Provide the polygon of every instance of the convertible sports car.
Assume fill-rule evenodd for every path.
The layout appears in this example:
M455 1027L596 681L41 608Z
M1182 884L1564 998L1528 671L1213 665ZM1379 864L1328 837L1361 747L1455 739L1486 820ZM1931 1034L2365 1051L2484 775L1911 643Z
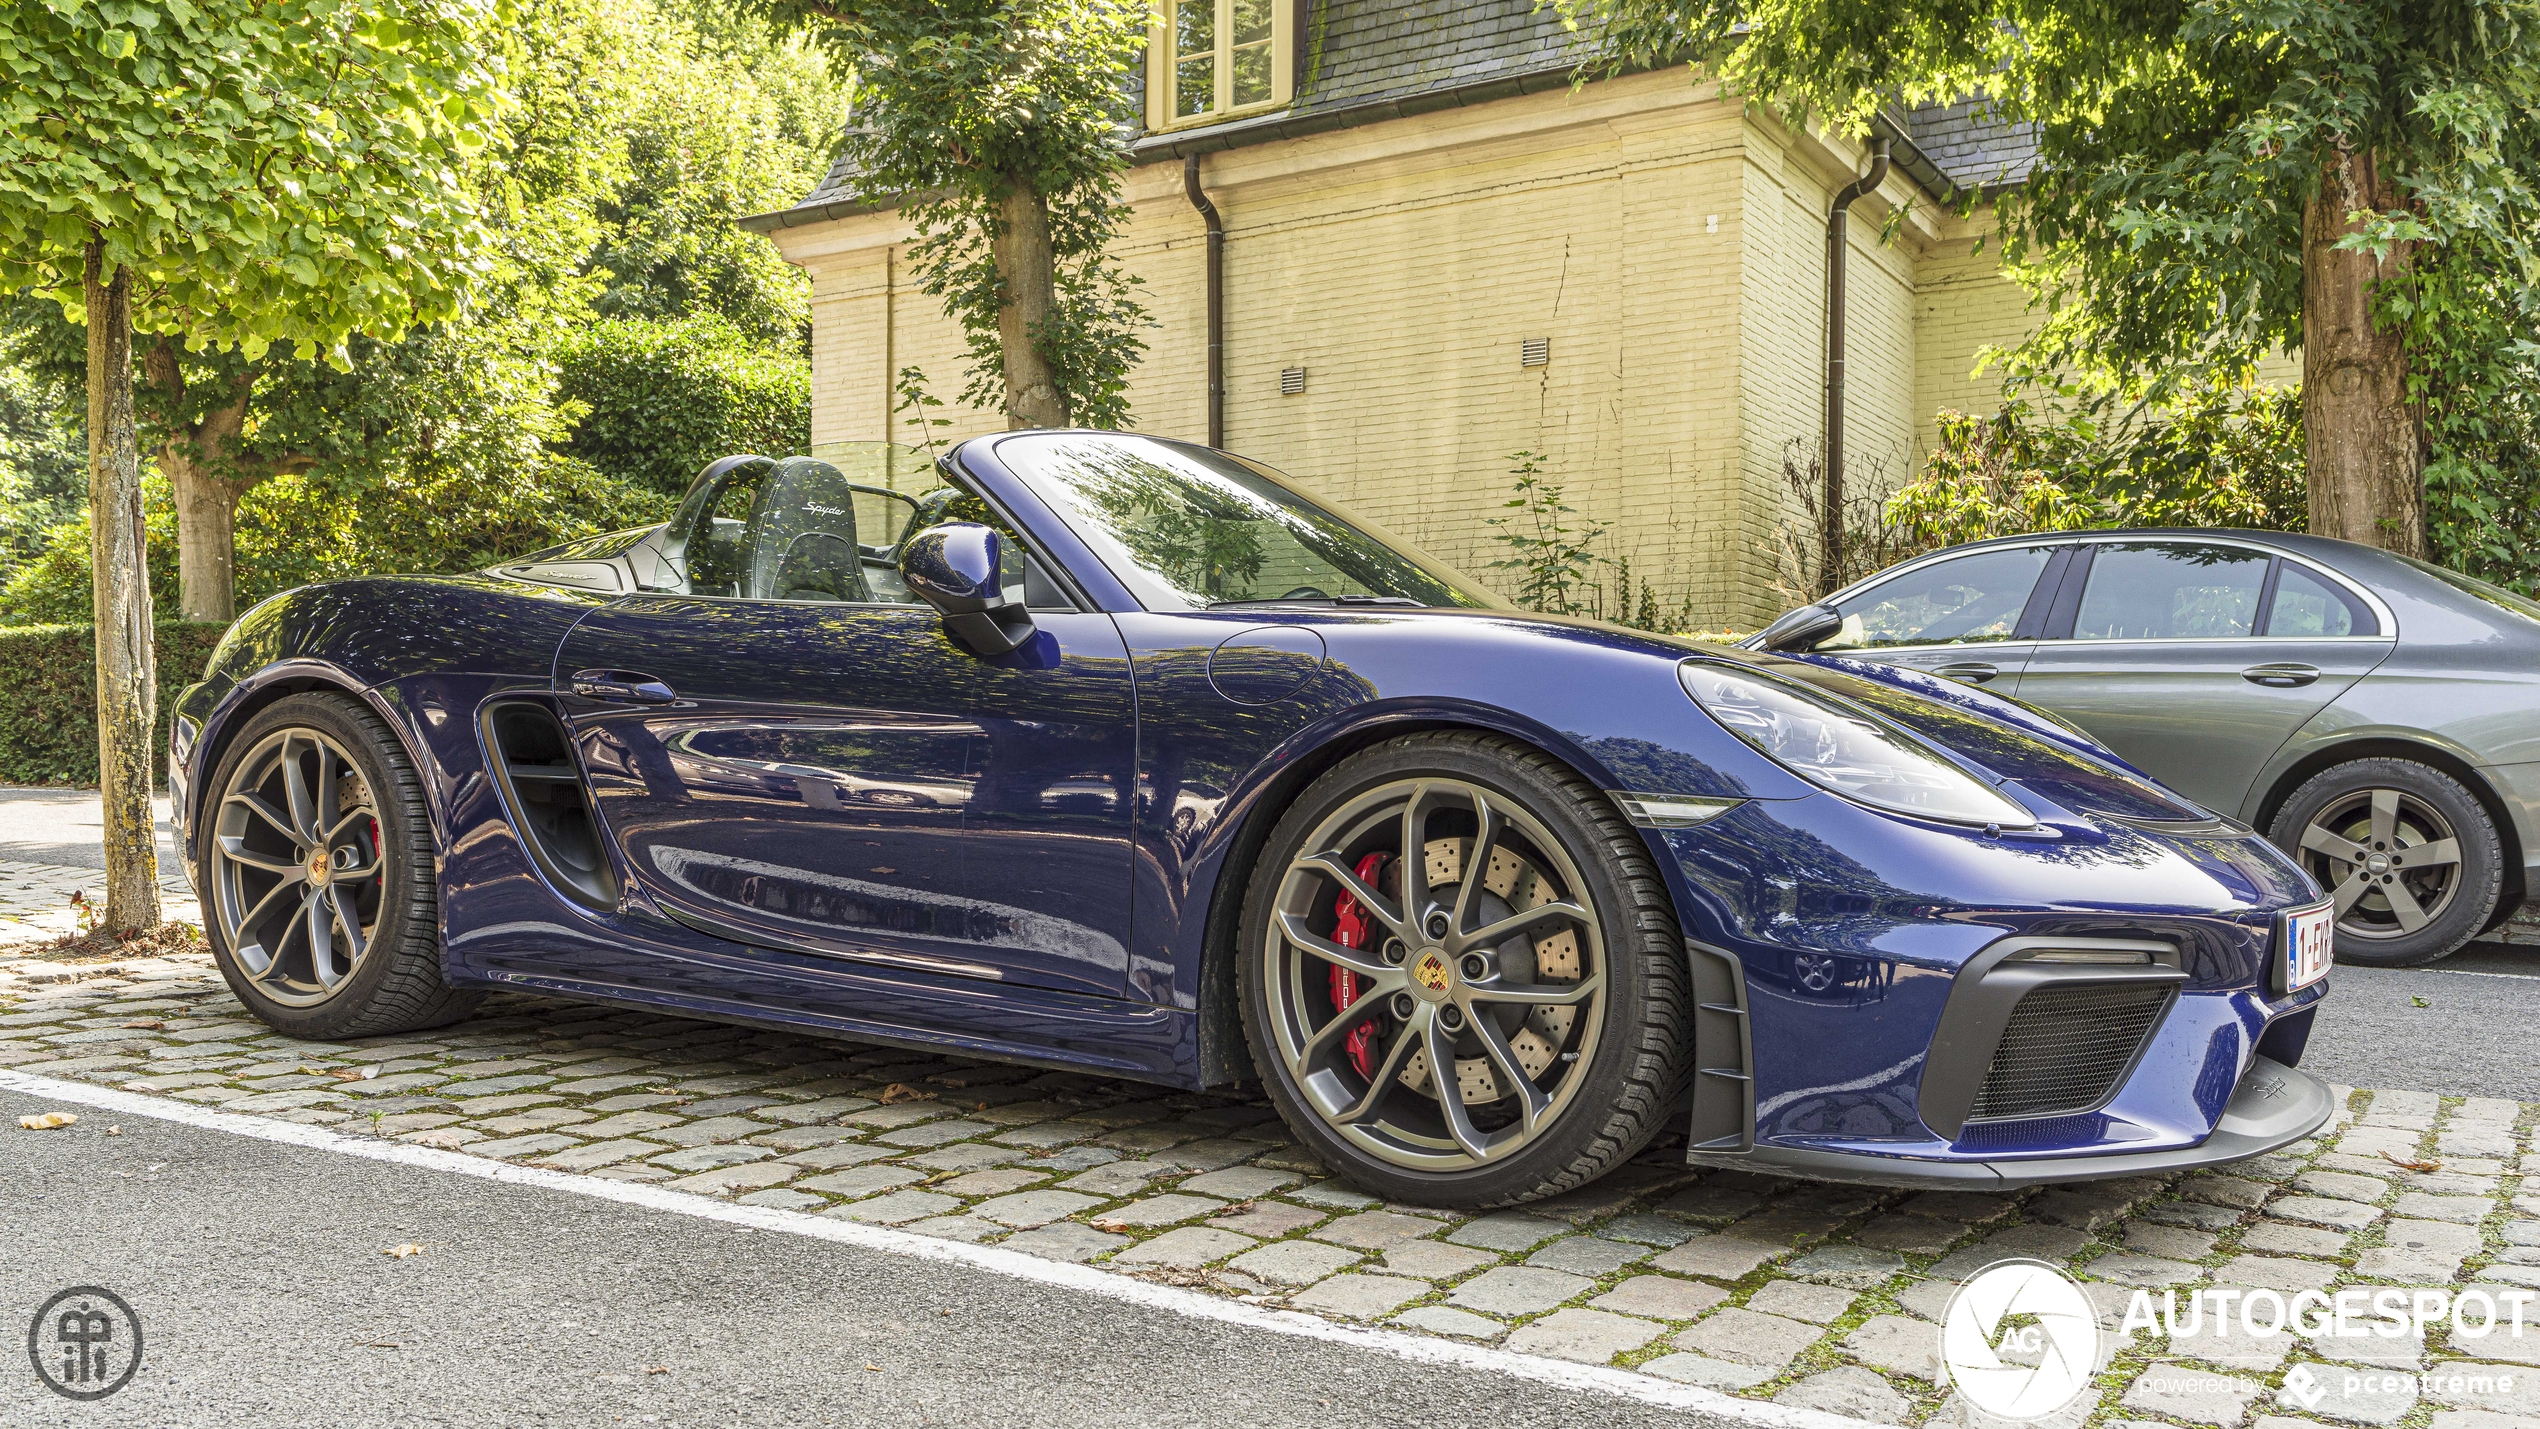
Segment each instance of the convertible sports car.
M2299 867L2238 824L2181 801L2052 717L1916 670L1742 651L1509 610L1468 579L1242 457L1139 435L1036 431L972 439L933 463L903 449L710 465L667 526L586 540L477 575L344 580L282 594L242 617L175 711L170 773L182 840L222 970L244 1003L285 1033L339 1039L445 1024L497 985L1200 1087L1259 1077L1301 1141L1377 1194L1440 1205L1503 1205L1582 1184L1678 1127L1694 1161L1866 1182L2001 1187L2195 1166L2253 1155L2311 1132L2331 1110L2325 1086L2296 1069L2326 974L2333 909Z

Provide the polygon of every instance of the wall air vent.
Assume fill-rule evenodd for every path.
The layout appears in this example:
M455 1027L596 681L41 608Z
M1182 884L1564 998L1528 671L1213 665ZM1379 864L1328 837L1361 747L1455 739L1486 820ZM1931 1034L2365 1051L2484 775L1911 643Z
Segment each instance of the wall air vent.
M553 711L539 702L520 700L489 704L481 719L489 772L533 862L560 894L595 911L614 911L619 893L603 847L589 792L565 729Z
M1280 376L1280 390L1283 395L1296 395L1304 392L1306 385L1306 369L1300 366L1282 369Z
M1526 368L1548 367L1550 341L1548 337L1521 340L1521 367Z

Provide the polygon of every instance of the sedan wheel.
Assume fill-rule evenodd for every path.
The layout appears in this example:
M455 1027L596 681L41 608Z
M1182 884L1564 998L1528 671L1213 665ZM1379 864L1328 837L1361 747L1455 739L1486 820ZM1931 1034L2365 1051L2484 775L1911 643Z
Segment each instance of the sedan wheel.
M2336 955L2340 960L2386 966L2423 964L2448 955L2484 927L2501 892L2502 847L2491 818L2467 788L2439 770L2407 760L2376 758L2336 766L2310 779L2286 801L2275 823L2274 836L2332 896L2338 914Z
M248 1008L286 1034L331 1038L410 1030L452 1021L472 1009L482 994L452 990L441 981L430 835L417 781L403 748L376 715L341 696L311 694L288 697L253 718L227 747L198 821L207 934L224 977Z
M1652 905L1664 916L1664 894L1610 800L1533 750L1469 735L1415 736L1353 757L1307 791L1273 835L1247 904L1245 1002L1255 1057L1292 1127L1337 1170L1384 1196L1477 1206L1526 1199L1583 1182L1634 1151L1656 1130L1688 1063L1681 946L1668 932L1650 937Z

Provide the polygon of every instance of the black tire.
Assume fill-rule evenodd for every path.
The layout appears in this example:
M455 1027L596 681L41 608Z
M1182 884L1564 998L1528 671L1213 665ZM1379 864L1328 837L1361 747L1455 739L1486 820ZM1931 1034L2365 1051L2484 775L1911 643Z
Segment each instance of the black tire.
M2503 840L2483 803L2459 781L2439 769L2399 757L2371 757L2338 764L2308 779L2288 797L2277 813L2269 836L2343 903L2334 952L2338 961L2370 966L2399 967L2429 964L2452 954L2491 923L2501 895L2505 861ZM2456 846L2457 863L2410 868L2406 851L2444 839ZM2389 838L2373 839L2375 791L2393 808ZM2398 855L2395 867L2338 857L2341 836L2365 857Z
M1522 1203L1582 1186L1629 1158L1669 1122L1689 1083L1693 1061L1690 970L1670 899L1639 835L1600 790L1548 755L1515 741L1472 732L1433 732L1402 737L1359 752L1329 770L1297 798L1270 835L1251 874L1239 931L1237 977L1249 1050L1288 1127L1336 1174L1385 1199L1445 1207L1484 1208ZM1272 925L1292 891L1291 866L1317 828L1406 781L1445 780L1508 802L1562 846L1558 859L1536 855L1550 867L1565 858L1584 886L1582 932L1604 970L1598 993L1560 1033L1587 1054L1553 1076L1557 1111L1511 1150L1455 1168L1415 1169L1389 1161L1344 1137L1311 1104L1274 1028L1272 1005L1293 985L1281 967L1330 968L1300 955ZM1390 1062L1349 1091L1367 1098L1409 1096L1446 1116L1440 1083L1397 1092ZM1467 1124L1518 1097L1506 1075L1496 1075L1506 1101L1483 1105L1457 1087ZM1551 986L1550 963L1531 963L1519 981ZM1406 952L1399 966L1417 973L1426 957ZM1480 1029L1465 1020L1468 1043ZM1532 847L1521 832L1511 847ZM1438 825L1420 824L1424 841ZM1403 1073L1420 1075L1426 1059Z
M205 791L196 855L204 880L204 929L224 978L241 1001L263 1021L286 1035L327 1041L406 1032L445 1025L468 1016L486 995L480 990L453 989L442 979L433 837L418 776L401 742L376 714L350 697L325 693L304 693L285 698L259 713L228 743ZM219 879L221 808L242 763L275 737L295 731L314 732L340 749L369 792L378 868L375 914L364 950L338 988L310 1006L279 1000L250 976L225 925Z

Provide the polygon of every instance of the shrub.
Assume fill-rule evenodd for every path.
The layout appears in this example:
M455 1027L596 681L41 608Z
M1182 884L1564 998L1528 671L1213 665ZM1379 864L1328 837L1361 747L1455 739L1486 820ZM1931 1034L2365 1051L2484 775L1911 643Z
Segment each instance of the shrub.
M612 480L578 459L535 451L495 479L470 471L420 467L420 474L372 481L294 474L275 478L251 491L240 504L237 540L239 609L298 585L368 573L450 573L471 570L574 538L666 520L675 500ZM92 617L89 528L84 517L52 528L43 550L0 585L0 626L88 624ZM172 609L177 587L177 544L171 492L165 480L145 478L144 503L149 575L155 604Z
M635 319L601 321L565 343L559 352L559 398L588 410L563 451L622 481L673 498L682 495L703 465L723 455L746 451L778 457L809 449L810 377L807 361L759 351L727 320L708 313L671 322Z
M93 629L84 623L0 629L0 783L95 785L98 776ZM154 774L165 769L170 714L176 694L199 678L226 625L169 622L156 627L157 720L154 732Z
M2188 394L2175 405L2124 431L2105 435L2085 421L2045 419L2016 399L1988 418L1941 412L1938 441L1918 480L1898 490L1886 503L1880 518L1899 540L1898 559L1922 550L1994 536L2042 531L2136 527L2302 529L2307 524L2299 389L2215 387Z

